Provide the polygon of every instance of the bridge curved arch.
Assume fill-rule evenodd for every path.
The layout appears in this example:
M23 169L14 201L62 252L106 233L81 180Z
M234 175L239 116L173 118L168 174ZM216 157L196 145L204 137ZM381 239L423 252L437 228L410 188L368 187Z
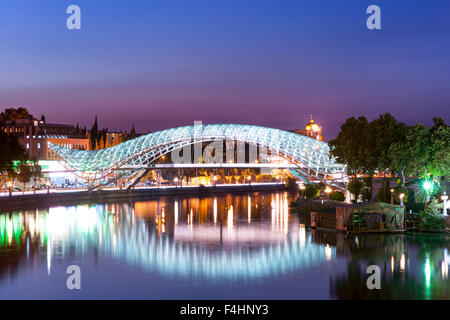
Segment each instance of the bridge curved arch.
M67 168L83 173L95 174L95 179L99 179L126 165L144 166L150 164L162 155L185 146L200 142L214 141L220 139L229 139L259 145L276 152L298 166L299 171L306 175L311 175L324 178L335 173L342 173L345 169L334 161L330 156L328 144L299 134L278 129L250 125L228 124L213 124L209 125L199 125L179 127L155 132L147 134L106 149L91 151L74 150L52 144L48 145L62 160Z

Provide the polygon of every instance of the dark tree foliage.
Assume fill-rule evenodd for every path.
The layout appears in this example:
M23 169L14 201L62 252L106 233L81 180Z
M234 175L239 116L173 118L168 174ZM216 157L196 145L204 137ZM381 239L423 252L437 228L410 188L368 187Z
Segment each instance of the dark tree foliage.
M404 140L406 127L404 123L398 122L390 113L386 113L379 116L379 118L371 122L369 126L369 134L371 141L368 143L373 147L371 153L373 157L372 162L376 169L380 171L384 171L391 166L392 153L390 151L390 147L395 144Z
M94 123L90 131L90 136L91 144L93 148L98 145L101 138L99 134L98 124L98 120L96 115Z
M286 188L290 190L294 190L294 191L298 190L298 187L297 180L293 177L290 176L286 178L285 183Z
M329 143L331 155L335 157L337 162L346 165L349 174L356 174L361 172L375 169L375 166L370 163L372 157L371 154L371 148L369 144L370 139L367 135L369 124L365 117L360 117L356 119L353 117L346 120L346 122L341 126L341 130L336 138L330 141Z
M331 191L329 198L334 201L345 201L346 198L344 193L339 191L333 191L332 193Z
M136 131L133 123L130 133L130 139L134 139L136 136Z
M369 123L365 117L360 117L356 120L354 117L347 119L345 123L341 126L341 130L335 140L329 141L331 155L335 157L338 162L346 165L350 174L355 174L359 173L372 175L376 169L382 171L390 167L391 159L390 147L395 144L405 139L405 124L398 122L389 112L381 115L376 119Z
M373 192L373 177L370 175L363 178L362 179L362 200L365 202L369 202L372 200Z
M15 108L11 108L5 109L5 111L1 113L0 114L0 122L11 121L22 119L32 119L33 117L28 111L26 108L20 107L16 109Z
M19 143L17 137L8 135L4 132L0 132L0 171L5 171L13 169L13 161L21 161L26 160L27 157L23 148Z
M358 197L362 195L363 200L368 201L373 197L369 181L363 181L364 187L355 181L357 174L362 174L368 177L372 177L375 171L384 172L390 171L392 175L399 178L399 184L405 186L407 176L431 179L438 185L445 185L449 175L450 161L450 131L449 127L442 118L434 118L432 128L420 124L409 126L397 121L391 114L385 113L369 123L365 117L349 118L342 126L337 138L329 142L331 155L340 163L347 166L347 172L355 177L347 188ZM390 202L390 190L385 185L375 198L379 201Z
M307 199L315 199L319 196L321 188L321 186L317 184L308 184L305 186L305 190L303 190L303 196Z
M405 176L412 175L421 178L425 178L429 176L436 177L439 184L439 177L448 177L450 168L450 128L445 123L442 118L433 118L433 127L427 127L422 124L413 125L406 128L404 139L392 145L389 151L391 155L391 159L390 168L401 176L404 185L405 180Z
M354 195L356 200L359 199L360 196L363 191L363 188L364 186L362 182L359 178L355 177L353 177L350 181L347 186L348 191Z
M425 210L421 212L421 216L422 220L419 224L419 229L423 231L443 231L445 227L444 219L439 209L438 205L437 200L433 200L425 209Z

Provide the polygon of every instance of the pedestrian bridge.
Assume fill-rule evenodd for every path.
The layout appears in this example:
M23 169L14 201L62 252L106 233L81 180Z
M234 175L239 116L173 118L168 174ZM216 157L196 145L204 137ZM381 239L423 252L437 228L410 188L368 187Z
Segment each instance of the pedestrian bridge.
M90 151L73 150L49 143L49 148L55 152L66 168L79 173L81 177L93 181L101 180L119 170L126 171L128 176L136 175L136 172L145 170L153 167L157 159L175 150L203 142L228 141L241 142L268 149L273 154L279 155L288 161L296 172L308 179L322 180L328 182L343 177L345 168L334 160L330 155L328 144L296 133L265 127L235 124L211 124L180 127L159 131L138 137L107 149ZM210 165L217 166L215 161L213 165L209 163L200 164L206 167ZM286 164L279 164L280 168Z

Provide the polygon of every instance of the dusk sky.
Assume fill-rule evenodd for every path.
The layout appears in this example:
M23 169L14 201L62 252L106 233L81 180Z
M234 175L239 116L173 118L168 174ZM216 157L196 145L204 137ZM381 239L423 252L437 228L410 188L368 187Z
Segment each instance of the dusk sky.
M100 126L115 130L129 130L134 123L138 133L191 124L197 119L207 123L244 123L287 129L302 128L311 114L324 128L325 140L334 138L347 117L365 115L371 119L384 112L391 112L396 118L410 124L418 122L430 124L433 116L442 116L450 123L450 0L345 1L331 0L86 0L0 0L0 109L23 106L36 116L45 114L48 122L78 124L90 127L97 113ZM81 7L82 30L66 29L66 7L74 3ZM372 4L380 5L382 30L366 29L366 8Z

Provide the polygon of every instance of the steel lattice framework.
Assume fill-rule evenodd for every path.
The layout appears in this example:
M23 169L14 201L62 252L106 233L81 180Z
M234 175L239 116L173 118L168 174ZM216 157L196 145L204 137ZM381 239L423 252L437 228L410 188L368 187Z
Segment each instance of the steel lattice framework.
M328 144L296 133L265 127L235 124L213 124L209 125L199 125L179 127L160 131L141 136L106 149L91 151L74 150L49 143L49 148L57 153L60 158L64 163L65 167L80 173L83 178L90 180L97 180L103 178L120 169L131 168L137 168L133 171L143 170L161 156L175 150L195 143L229 139L262 146L277 153L296 165L296 171L309 178L314 177L320 179L330 179L337 174L343 174L345 169L342 165L336 163L330 156Z

